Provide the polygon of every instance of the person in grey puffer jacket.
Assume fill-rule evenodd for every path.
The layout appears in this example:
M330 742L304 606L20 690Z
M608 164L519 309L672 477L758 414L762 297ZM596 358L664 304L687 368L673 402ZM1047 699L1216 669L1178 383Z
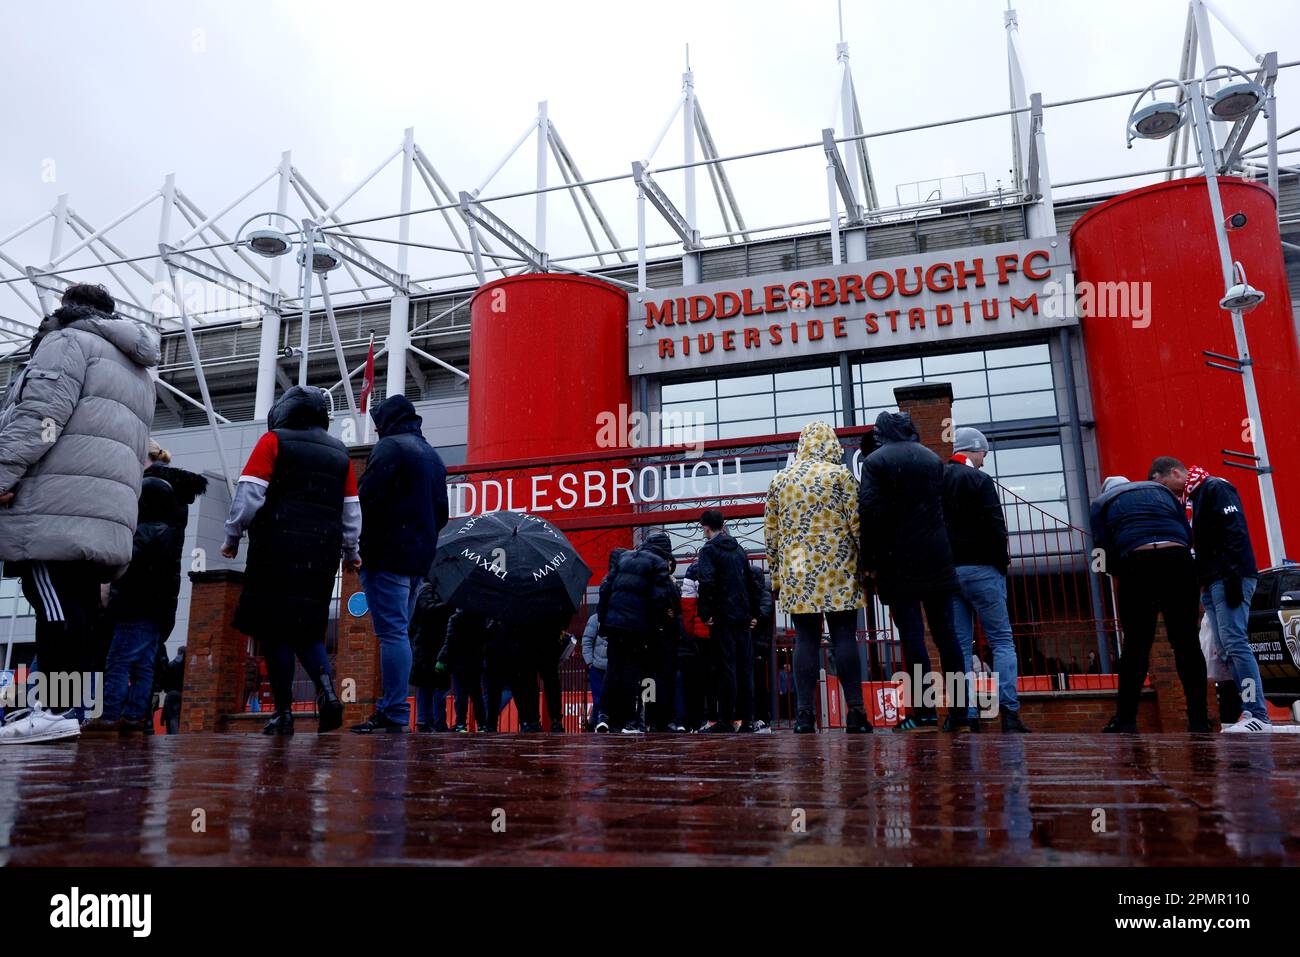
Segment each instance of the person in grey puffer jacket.
M91 670L93 624L98 614L100 585L119 576L131 559L143 473L155 403L154 385L147 371L161 358L156 331L114 315L115 302L101 285L71 286L63 295L61 307L43 321L33 341L31 358L0 406L0 555L8 574L20 576L24 595L36 611L36 653L44 673L85 673ZM39 710L16 726L6 725L0 743L71 737L79 727ZM79 720L82 702L50 702L46 707L72 706Z

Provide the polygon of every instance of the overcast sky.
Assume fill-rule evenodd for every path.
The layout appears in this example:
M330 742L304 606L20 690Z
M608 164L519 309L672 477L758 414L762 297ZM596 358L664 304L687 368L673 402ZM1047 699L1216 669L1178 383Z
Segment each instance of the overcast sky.
M328 2L26 0L7 5L0 68L6 99L0 169L0 238L49 209L65 191L73 208L99 227L138 202L174 171L179 187L211 214L272 170L285 149L314 186L334 202L399 144L406 125L453 189L474 189L524 130L542 98L585 177L623 173L646 152L679 96L687 42L701 106L723 155L813 140L832 120L838 34L835 0L516 3L488 0L470 3ZM844 4L844 27L868 131L1003 109L1008 99L1002 0L852 0ZM1187 8L1183 0L1017 0L1030 81L1048 102L1138 86L1176 73ZM899 185L946 175L976 173L1009 183L1009 120L1002 118L869 142L882 204L892 204ZM1052 178L1056 182L1161 165L1164 143L1124 149L1123 130L1130 99L1049 111L1046 124ZM826 215L824 159L812 150L728 165L742 211L752 227ZM1218 0L1260 50L1277 49L1282 60L1300 59L1300 17L1295 0ZM393 212L399 201L396 163L343 208L346 219ZM635 242L635 188L627 180L595 190L622 244ZM549 251L556 256L581 251L584 239L567 196L551 195ZM534 147L528 143L485 190L484 196L530 188L535 174ZM124 227L118 242L134 255L152 251L158 229L156 205ZM1299 68L1282 72L1279 128L1300 124ZM46 225L4 249L26 264L48 261L50 233ZM1216 58L1248 69L1254 64L1226 30L1215 27ZM532 199L494 204L525 236L533 235ZM414 218L413 239L434 244L451 239L438 216ZM232 231L246 215L275 205L273 184L221 221ZM703 171L698 182L701 230L722 228ZM464 260L423 257L411 261L414 275L464 268ZM680 123L654 157L659 166L682 161ZM28 309L3 287L0 314L31 321ZM682 175L660 179L681 206ZM668 229L654 221L650 238L667 239ZM371 234L394 235L395 226L366 226ZM432 204L417 182L415 205Z

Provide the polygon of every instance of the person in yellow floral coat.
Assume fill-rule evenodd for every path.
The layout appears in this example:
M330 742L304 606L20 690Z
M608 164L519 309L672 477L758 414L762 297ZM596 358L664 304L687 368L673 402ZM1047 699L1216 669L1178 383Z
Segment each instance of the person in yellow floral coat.
M868 734L871 730L863 706L860 663L856 643L857 610L862 606L862 592L858 572L859 522L857 507L858 483L843 462L844 450L830 425L818 420L803 427L794 462L774 476L767 495L765 518L766 543L773 588L782 610L792 615L796 636L794 664L797 705L796 734L816 731L815 708L823 618L829 630L838 677L847 703L846 732Z

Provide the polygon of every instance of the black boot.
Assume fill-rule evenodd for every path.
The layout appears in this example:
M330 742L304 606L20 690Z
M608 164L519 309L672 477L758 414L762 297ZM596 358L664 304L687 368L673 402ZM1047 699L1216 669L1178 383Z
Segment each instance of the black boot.
M868 720L864 708L849 708L846 717L845 732L849 734L868 734L873 733L873 729Z
M264 727L262 733L266 735L279 736L292 736L294 732L294 721L292 711L276 711Z
M338 729L343 724L344 707L335 690L331 676L327 674L321 677L318 689L317 700L319 722L318 733L322 734Z
M811 710L800 710L797 715L794 727L794 732L798 734L805 733L816 733L817 729L815 715Z
M1001 725L1003 733L1030 733L1030 729L1022 722L1018 711L1003 711L1001 715Z

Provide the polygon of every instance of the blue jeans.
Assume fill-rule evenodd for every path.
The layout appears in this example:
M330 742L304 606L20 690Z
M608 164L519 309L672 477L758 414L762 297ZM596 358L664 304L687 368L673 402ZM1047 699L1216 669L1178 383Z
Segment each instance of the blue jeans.
M416 695L417 713L417 721L422 724L440 727L446 727L447 712L446 707L447 694L445 689L419 688Z
M380 659L382 683L382 694L375 708L376 713L404 725L409 722L409 706L407 699L412 658L408 627L423 580L421 576L382 571L369 571L363 566L360 575L372 620L373 627L380 644Z
M588 680L592 698L593 709L592 714L597 716L600 712L601 699L605 675L605 670L591 665L588 669Z
M955 567L960 587L953 601L954 625L962 651L966 671L971 674L974 634L974 617L977 613L993 655L993 668L998 680L999 707L1003 711L1018 713L1019 707L1017 692L1018 662L1007 607L1006 578L996 567L981 565L964 565ZM972 705L968 713L972 718L975 714L973 687L970 692Z
M1217 645L1228 663L1246 712L1263 721L1269 721L1258 662L1249 646L1247 634L1251 600L1256 589L1258 579L1245 577L1242 581L1243 602L1235 608L1229 607L1225 599L1223 580L1214 581L1202 591L1201 599Z
M117 623L106 663L103 684L103 709L101 717L106 721L128 720L139 721L150 716L149 702L152 691L154 666L160 635L157 625L149 621L127 621Z

